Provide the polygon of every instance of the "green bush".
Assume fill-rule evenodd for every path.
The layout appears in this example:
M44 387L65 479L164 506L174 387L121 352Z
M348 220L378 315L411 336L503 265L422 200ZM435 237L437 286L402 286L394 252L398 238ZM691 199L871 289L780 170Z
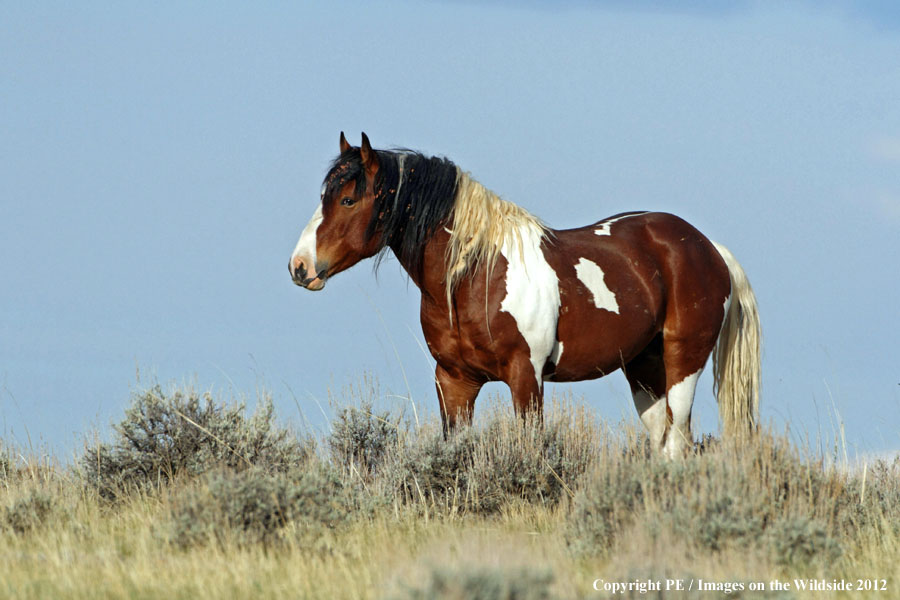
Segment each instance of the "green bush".
M217 468L243 469L251 467L273 472L284 472L305 459L311 452L310 441L299 441L286 430L278 427L274 421L274 410L270 399L266 398L259 403L256 412L248 418L243 404L228 405L216 401L208 394L201 396L191 391L176 390L167 395L157 386L135 396L122 421L114 426L115 434L113 443L99 443L87 449L80 461L86 479L104 498L114 499L131 489L146 491L163 485L180 476L195 476Z
M554 577L551 572L545 569L516 569L460 568L454 569L440 568L432 570L428 579L419 586L406 586L402 591L385 597L391 600L551 600L556 597L550 592Z
M240 545L263 543L270 544L281 539L287 526L291 523L299 536L312 538L351 519L355 509L352 499L335 473L319 464L311 464L309 469L299 472L270 474L256 469L236 472L222 471L212 473L174 495L171 506L171 538L176 545L183 547L214 541L224 543L230 540Z

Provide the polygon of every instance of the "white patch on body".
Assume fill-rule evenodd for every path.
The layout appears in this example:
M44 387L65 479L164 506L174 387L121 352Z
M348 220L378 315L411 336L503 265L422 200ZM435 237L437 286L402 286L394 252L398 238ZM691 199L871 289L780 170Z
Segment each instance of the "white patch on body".
M541 248L542 232L538 226L530 224L519 227L518 236L508 236L501 249L501 253L507 261L506 284L506 295L501 304L500 310L509 313L515 320L519 331L528 345L532 364L539 389L542 389L542 373L544 365L553 352L562 353L562 344L557 342L556 337L560 300L558 276L546 260Z
M615 295L608 287L605 282L603 271L597 264L587 259L582 257L575 266L576 274L578 278L592 294L595 307L599 309L604 309L619 314L619 307Z
M641 213L636 213L624 215L617 217L608 219L599 223L598 222L598 227L595 231L595 234L599 236L611 236L611 225L619 221L631 217L646 214L646 212L639 212Z
M302 258L306 264L308 269L308 276L315 276L316 267L316 259L317 229L324 219L322 209L321 201L313 216L304 229L293 252L291 259L292 265L296 258Z
M672 414L672 424L665 443L664 452L670 458L675 458L681 455L684 449L690 447L693 443L690 425L690 417L697 383L703 368L686 377L681 381L672 386L667 393L667 402Z

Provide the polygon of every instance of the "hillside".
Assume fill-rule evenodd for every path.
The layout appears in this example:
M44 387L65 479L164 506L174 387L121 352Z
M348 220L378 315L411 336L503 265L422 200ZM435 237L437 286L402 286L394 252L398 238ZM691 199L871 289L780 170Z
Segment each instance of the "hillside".
M825 597L900 598L897 564L900 557L900 462L878 462L852 472L768 429L742 447L706 437L685 460L669 462L649 456L646 438L628 425L597 422L575 403L551 401L542 426L517 423L503 405L445 441L438 422L417 422L416 416L373 411L370 388L344 400L327 435L283 429L264 396L253 411L187 390L156 387L137 394L107 443L88 441L76 464L63 466L52 457L4 445L0 462L0 598L191 598L195 597L457 599L601 598Z

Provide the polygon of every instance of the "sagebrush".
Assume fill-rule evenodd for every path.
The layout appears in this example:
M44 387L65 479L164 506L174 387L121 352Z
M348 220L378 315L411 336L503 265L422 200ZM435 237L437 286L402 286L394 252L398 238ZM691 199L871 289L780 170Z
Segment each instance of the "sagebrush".
M598 578L683 576L737 582L804 577L852 578L861 572L889 576L900 557L900 460L871 462L862 469L848 469L767 429L741 445L707 436L685 458L668 462L653 456L639 426L601 423L570 403L549 403L542 422L522 422L505 405L481 414L475 424L446 436L437 418L410 421L395 410L380 409L372 389L339 407L328 435L293 430L278 423L271 400L264 394L251 413L242 402L229 402L190 390L156 386L136 394L107 442L92 442L70 467L0 444L0 531L0 563L5 565L0 597L209 597L372 598L436 598L579 598L597 595L591 584ZM734 590L731 597L761 597Z
M244 403L227 403L215 400L211 394L200 394L191 389L174 389L167 393L158 385L141 393L135 394L121 421L114 426L114 440L110 443L96 443L88 447L81 458L81 465L87 482L105 498L116 499L132 490L145 491L161 487L179 477L194 477L218 468L237 470L257 468L270 472L283 472L306 459L310 453L309 440L301 440L275 422L273 405L269 397L261 398L254 413L247 417Z

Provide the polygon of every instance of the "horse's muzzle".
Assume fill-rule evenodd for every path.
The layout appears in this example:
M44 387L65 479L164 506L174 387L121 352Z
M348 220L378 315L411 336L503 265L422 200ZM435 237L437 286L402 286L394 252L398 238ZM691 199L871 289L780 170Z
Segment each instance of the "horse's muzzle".
M289 262L289 270L293 282L297 285L313 291L321 290L324 286L327 278L327 268L323 268L318 272L313 271L313 275L309 276L308 269L306 263L303 259L299 258L292 258Z

